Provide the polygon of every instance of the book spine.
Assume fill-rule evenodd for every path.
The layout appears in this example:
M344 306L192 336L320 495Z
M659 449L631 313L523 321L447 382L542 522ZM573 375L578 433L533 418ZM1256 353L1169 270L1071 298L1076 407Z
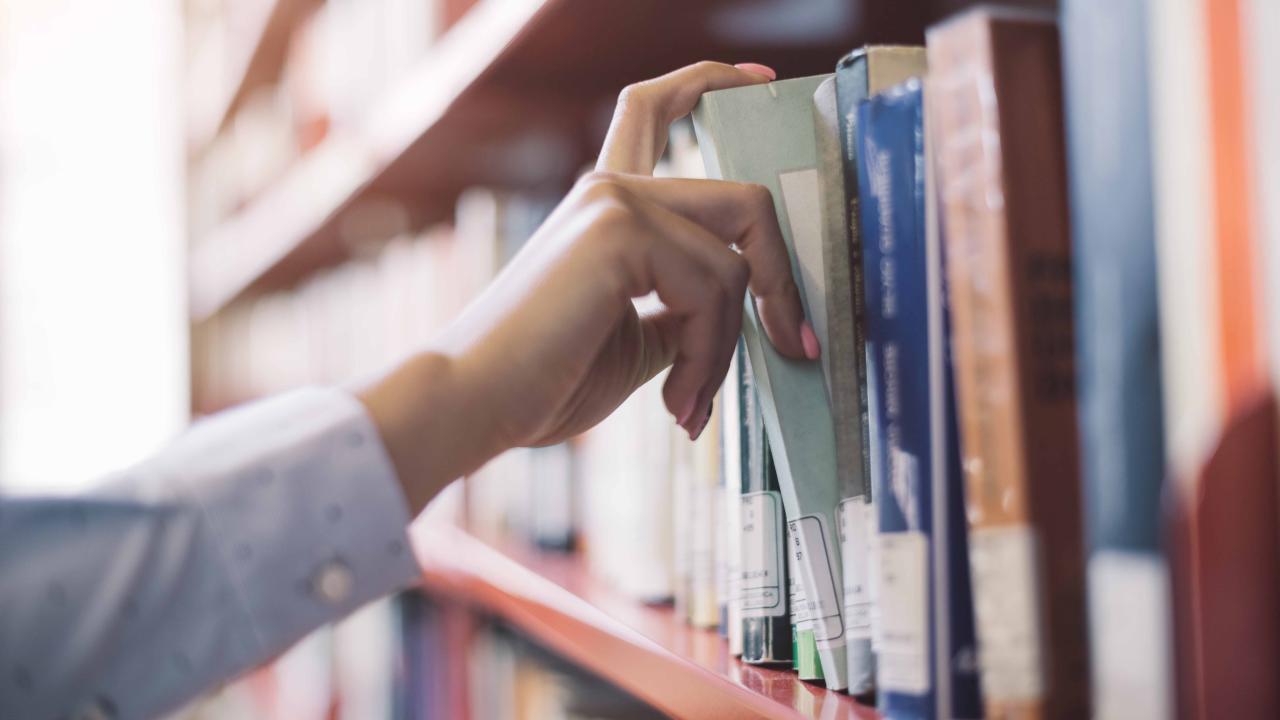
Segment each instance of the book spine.
M1147 0L1068 0L1062 7L1063 53L1073 236L1079 414L1088 553L1087 565L1093 705L1096 719L1168 718L1173 710L1170 656L1172 651L1168 566L1161 540L1161 495L1165 476L1151 156L1147 94Z
M741 451L740 499L738 505L740 566L735 599L741 619L742 660L750 664L774 665L791 663L792 652L782 500L767 444L750 364L740 340L737 356L737 364L740 402L739 417L742 438Z
M825 324L817 329L832 412L836 443L836 463L841 499L836 512L842 569L849 694L866 695L874 691L874 658L871 647L866 575L868 546L866 514L869 509L863 439L865 364L861 325L855 323L847 220L845 207L846 183L843 166L834 76L823 82L814 95L814 126L819 168L822 266L824 285Z
M856 132L857 105L868 95L867 48L855 50L838 62L835 74L835 109L844 187L843 219L845 223L846 259L848 265L853 348L848 362L853 368L856 379L856 394L859 440L860 483L852 482L853 476L844 476L839 509L846 620L849 636L851 693L869 681L874 692L875 658L878 642L878 580L876 544L877 526L873 492L873 456L878 438L873 438L875 424L871 416L865 326L864 289ZM852 655L865 640L872 655L868 667L872 677L864 678Z
M692 445L694 457L690 525L690 545L691 625L701 628L715 628L719 624L720 616L717 604L716 555L720 536L720 527L717 521L724 503L717 491L720 463L719 434L713 430L720 424L721 405L716 398L713 402L708 425L711 430L703 433Z
M720 466L718 490L718 512L721 518L721 529L718 537L717 590L720 615L719 633L727 639L731 657L740 657L742 653L741 615L737 600L740 582L741 482L743 467L740 387L739 380L740 350L735 350L720 392L720 424L714 430L720 433Z
M924 217L922 108L918 82L872 97L859 105L857 127L862 218L867 343L873 372L870 381L876 387L880 466L886 471L875 479L879 533L876 541L881 559L880 591L882 636L878 659L878 707L889 717L934 718L936 678L930 660L935 641L933 624L933 508L932 481L935 460L930 434L931 397L929 319Z
M933 659L938 685L937 715L947 718L981 718L983 713L978 672L977 639L968 548L968 531L951 339L952 331L945 272L945 247L939 214L941 200L938 193L935 144L930 140L928 104L934 95L926 83L924 91L925 193L926 252L930 358L930 434L934 460L933 491L934 608L935 640Z
M970 534L970 557L978 627L983 696L989 717L1087 717L1089 702L1074 384L1070 252L1066 204L1058 38L1052 20L979 9L930 29L927 42L930 67L935 68L935 134L945 237Z

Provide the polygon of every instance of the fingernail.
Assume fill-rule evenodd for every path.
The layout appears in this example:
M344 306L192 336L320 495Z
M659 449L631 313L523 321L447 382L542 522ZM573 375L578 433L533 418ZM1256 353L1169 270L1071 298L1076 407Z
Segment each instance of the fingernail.
M683 427L687 427L687 424L696 408L696 396L695 396L688 399L683 410L677 417L677 425Z
M801 323L800 331L803 348L806 357L811 360L817 360L820 354L820 349L817 337L809 322L806 320Z
M696 430L690 433L690 437L691 441L696 441L706 427L711 416L714 403L714 400L708 404L707 410Z
M766 77L770 80L776 80L777 76L776 71L769 67L758 63L740 63L733 66L736 68L748 72L761 75Z

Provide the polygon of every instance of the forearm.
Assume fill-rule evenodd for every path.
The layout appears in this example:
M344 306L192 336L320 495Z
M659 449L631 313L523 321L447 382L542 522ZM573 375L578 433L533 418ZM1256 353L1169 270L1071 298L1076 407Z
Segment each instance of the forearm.
M449 482L473 471L505 449L494 419L480 400L482 396L460 362L443 354L425 352L412 357L381 378L358 391L357 395L373 421L390 456L411 514L415 516Z
M273 656L316 627L342 617L368 601L413 583L419 573L404 530L409 520L392 464L365 409L345 392L311 388L234 410L202 422L157 456L79 498L0 498L0 667L13 669L14 692L0 692L0 717L59 717L98 703L117 717L153 717Z

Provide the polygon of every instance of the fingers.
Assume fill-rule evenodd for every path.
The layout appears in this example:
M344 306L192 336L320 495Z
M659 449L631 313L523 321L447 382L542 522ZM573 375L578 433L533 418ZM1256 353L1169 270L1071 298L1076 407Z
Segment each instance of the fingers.
M600 189L593 201L608 211L596 214L608 223L598 235L605 251L615 258L604 266L619 269L619 291L634 299L655 291L667 311L645 321L645 349L638 361L647 364L642 382L658 372L668 361L673 363L663 389L664 403L692 438L701 430L712 399L725 374L741 327L742 303L749 272L743 259L699 224L611 185L608 199Z
M664 149L670 124L690 112L704 92L746 85L767 83L775 78L773 71L763 66L752 64L733 66L717 62L703 61L674 71L663 76L631 85L622 91L596 166L598 170L649 175Z
M679 407L678 421L694 440L705 427L714 397L722 383L737 345L742 319L742 304L747 285L749 270L744 259L726 247L702 227L658 205L646 204L640 208L663 238L683 255L681 261L699 263L707 274L709 288L697 307L687 311L666 301L668 290L660 278L656 285L659 297L675 312L685 314L686 320L680 328L673 367L664 387L664 398L672 409Z
M736 246L749 270L749 286L768 337L782 354L794 359L816 359L817 353L807 351L802 328L804 312L787 250L780 231L771 195L764 186L711 180L653 178L595 173L583 180L587 187L596 184L615 186L636 197L675 213L703 227L721 244Z

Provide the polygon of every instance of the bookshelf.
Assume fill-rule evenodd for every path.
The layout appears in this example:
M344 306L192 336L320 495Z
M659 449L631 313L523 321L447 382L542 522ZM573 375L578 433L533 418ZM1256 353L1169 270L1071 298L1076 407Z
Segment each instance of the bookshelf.
M537 551L521 545L488 542L469 533L459 524L456 486L434 503L410 530L414 550L424 570L423 589L507 621L566 658L673 717L706 718L755 717L791 720L816 717L846 720L877 720L878 713L847 695L798 680L793 671L746 665L728 655L727 642L713 631L693 629L677 619L670 606L650 606L625 597L588 572L581 555Z
M608 0L491 0L479 3L451 28L396 88L370 111L360 131L330 136L287 171L272 187L202 237L192 238L189 309L195 321L206 319L242 295L290 286L321 268L342 262L352 253L352 218L380 202L396 202L410 211L413 225L447 218L461 189L471 185L528 188L565 187L595 153L618 91L625 85L701 59L750 60L772 65L784 76L828 72L837 56L867 38L862 25L820 42L761 43L737 39L716 25L714 12L730 3L660 0L644 4ZM864 16L880 41L919 39L923 11L890 11L884 2L868 3ZM226 105L230 114L247 86L278 74L284 53L266 50L277 42L263 37L246 66L250 71ZM282 10L310 0L281 0L265 30L283 33L300 12Z
M321 5L322 0L267 0L244 4L245 9L239 29L247 40L240 44L230 60L230 76L233 81L213 91L215 98L207 112L197 113L190 118L189 147L194 153L203 150L216 135L225 130L252 90L278 78L285 61L289 33L309 13Z

